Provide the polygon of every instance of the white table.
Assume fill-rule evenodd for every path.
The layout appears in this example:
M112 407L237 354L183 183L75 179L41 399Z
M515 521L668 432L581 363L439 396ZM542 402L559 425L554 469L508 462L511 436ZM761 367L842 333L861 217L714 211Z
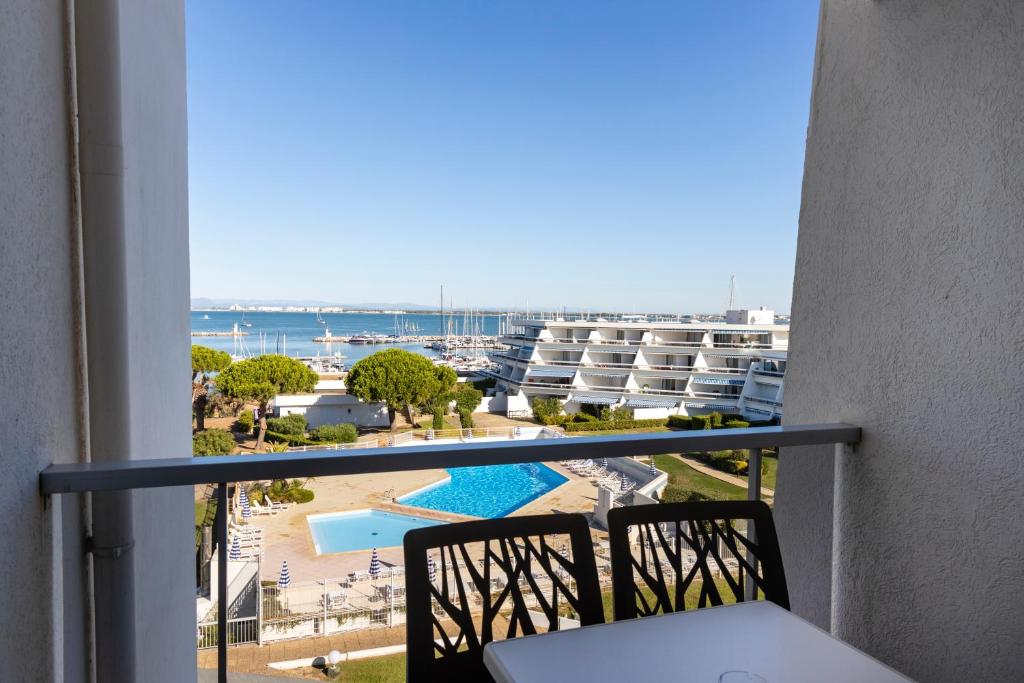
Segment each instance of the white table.
M498 683L537 683L551 681L562 683L689 681L718 683L722 674L734 670L758 675L761 679L735 675L725 680L783 682L903 682L911 680L771 602L758 601L604 624L490 643L484 650L484 664Z

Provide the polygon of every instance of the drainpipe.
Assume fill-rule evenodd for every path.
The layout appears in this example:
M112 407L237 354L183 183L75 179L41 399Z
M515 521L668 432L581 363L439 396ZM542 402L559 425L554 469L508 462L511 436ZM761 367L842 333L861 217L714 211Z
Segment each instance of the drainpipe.
M127 315L126 248L119 23L119 0L91 0L75 4L75 27L85 306L88 353L88 382L90 453L94 462L130 460L129 351ZM93 536L90 543L94 570L96 674L99 681L124 682L136 680L133 530L131 491L121 491L93 494Z
M75 25L75 0L65 0L64 13L65 82L67 102L71 222L71 253L70 266L74 345L76 412L76 447L81 462L91 461L88 416L87 346L85 332L84 272L82 238L82 208L80 174ZM87 555L83 560L83 589L86 630L85 641L88 660L85 669L89 683L96 683L95 660L94 601L92 557ZM92 538L92 503L90 494L81 494L79 500L82 538Z

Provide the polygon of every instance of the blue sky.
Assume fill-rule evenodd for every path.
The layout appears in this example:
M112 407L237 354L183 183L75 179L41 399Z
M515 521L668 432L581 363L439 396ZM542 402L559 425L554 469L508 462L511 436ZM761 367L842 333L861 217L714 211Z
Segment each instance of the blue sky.
M191 263L193 297L435 303L442 283L456 305L686 312L722 310L727 302L729 274L737 274L740 305L789 311L818 2L446 2L299 2L188 0L187 9Z

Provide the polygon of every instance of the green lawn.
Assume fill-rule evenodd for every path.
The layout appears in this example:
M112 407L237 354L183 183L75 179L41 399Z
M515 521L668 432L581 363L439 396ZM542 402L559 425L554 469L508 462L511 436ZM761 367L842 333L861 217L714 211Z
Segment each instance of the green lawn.
M762 461L763 465L762 470L762 487L773 490L776 488L778 461L778 457L774 455L762 455Z
M738 500L746 498L746 489L717 479L693 469L679 458L673 455L656 455L655 460L656 467L668 474L670 483L677 484L690 490L695 491L717 500Z
M195 526L200 526L206 517L207 505L207 501L197 501L194 503L195 521ZM210 501L211 515L216 509L216 501Z
M340 680L349 683L388 683L406 681L406 658L405 653L386 656L342 662ZM324 676L322 680L329 680Z

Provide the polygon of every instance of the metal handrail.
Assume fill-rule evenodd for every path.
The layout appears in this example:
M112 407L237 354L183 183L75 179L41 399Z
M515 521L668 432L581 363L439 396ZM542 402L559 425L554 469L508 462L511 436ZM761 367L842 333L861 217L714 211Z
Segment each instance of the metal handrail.
M40 489L44 495L220 483L224 482L376 473L484 465L505 464L717 450L777 447L859 442L861 428L846 424L813 424L707 431L683 431L571 438L413 446L396 449L359 449L302 453L241 455L59 464L49 466L40 473Z

